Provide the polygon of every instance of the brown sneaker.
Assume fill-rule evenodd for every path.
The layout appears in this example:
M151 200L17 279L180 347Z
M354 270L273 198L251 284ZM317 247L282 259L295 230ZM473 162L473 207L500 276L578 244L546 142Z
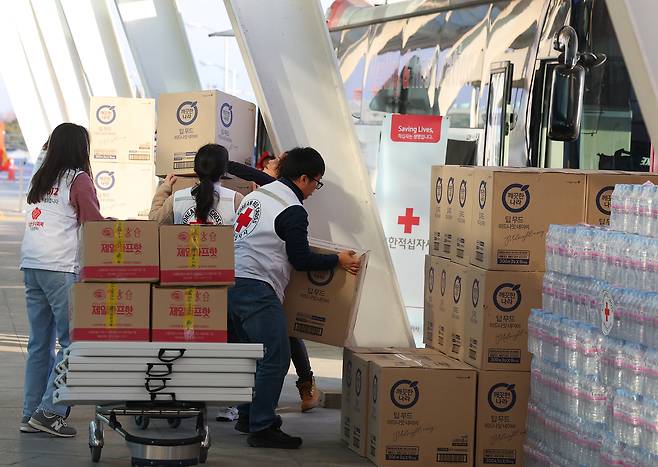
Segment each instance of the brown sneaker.
M306 412L320 405L320 394L317 389L314 378L309 381L297 382L297 387L300 395L301 401L301 411Z

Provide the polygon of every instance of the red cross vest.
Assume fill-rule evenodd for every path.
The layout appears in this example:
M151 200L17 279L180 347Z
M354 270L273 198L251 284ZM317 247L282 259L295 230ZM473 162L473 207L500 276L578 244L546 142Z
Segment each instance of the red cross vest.
M215 225L232 225L235 220L235 191L222 187L218 182L214 188L216 196L214 205L210 210L207 217L207 223ZM192 194L192 188L187 188L175 192L173 202L174 224L191 224L197 222L196 211L196 203L195 198Z
M289 281L292 268L287 255L284 242L275 232L275 220L281 212L291 206L303 206L297 196L290 188L280 181L275 181L264 186L246 196L238 209L234 228L236 277L256 279L266 282L272 286L279 299L283 302L284 293Z
M70 189L76 177L82 172L69 169L49 191L39 203L28 205L26 216L26 226L21 249L21 268L31 268L52 271L79 273L78 247L79 243L79 226L76 212L70 201Z

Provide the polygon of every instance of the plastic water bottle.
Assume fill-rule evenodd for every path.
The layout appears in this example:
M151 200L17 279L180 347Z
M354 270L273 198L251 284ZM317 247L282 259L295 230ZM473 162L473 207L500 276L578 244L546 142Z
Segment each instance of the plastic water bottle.
M541 325L540 326L542 311L537 309L532 309L528 319L528 350L536 359L541 360L542 356L541 349L543 336L542 338Z
M578 349L578 341L579 337L578 332L579 329L575 321L568 319L563 319L559 325L560 343L559 364L563 367L570 371L576 372L578 369L579 360Z
M603 382L614 389L622 387L622 383L621 379L623 374L621 368L623 360L622 351L623 353L623 342L615 339L609 338L603 342L602 369Z
M613 402L613 432L618 440L630 446L639 446L641 441L642 425L642 398L623 389L617 389Z
M645 352L645 365L643 375L643 388L645 397L658 400L658 350L650 349Z
M645 365L644 357L645 349L641 344L633 343L627 343L622 346L620 354L621 358L621 368L620 377L621 387L634 394L643 394L644 373Z
M638 231L639 234L645 236L650 236L652 235L654 219L653 218L652 213L654 206L654 201L656 194L656 186L652 184L645 184L642 188L642 196L640 200L640 208L641 222Z
M653 399L645 399L642 409L642 420L643 428L641 436L641 444L644 449L654 454L658 454L658 401Z
M647 300L644 307L644 330L643 343L648 347L656 349L658 348L658 294L650 293L647 296Z
M598 378L582 378L580 391L582 403L581 402L579 416L584 420L592 424L605 424L607 420L608 400L608 392L606 387Z
M579 329L578 354L579 358L578 365L578 370L582 375L598 377L600 374L601 358L603 349L602 344L602 337L598 330L592 327L588 324L583 323L578 325Z
M611 198L611 204L610 227L612 230L619 231L623 231L625 223L624 214L624 200L627 185L618 184L613 191Z

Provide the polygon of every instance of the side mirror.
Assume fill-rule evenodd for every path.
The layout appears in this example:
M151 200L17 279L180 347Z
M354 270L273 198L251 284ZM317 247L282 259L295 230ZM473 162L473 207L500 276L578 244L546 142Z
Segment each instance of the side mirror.
M555 67L553 72L549 113L548 137L552 140L568 142L578 139L580 132L583 102L585 70L581 65L572 66L561 64Z
M563 63L556 65L553 71L549 112L548 137L553 140L568 142L577 140L580 134L584 89L585 70L583 66L579 65L578 40L575 30L569 26L565 26L557 33L554 44L554 48L563 53L559 56Z

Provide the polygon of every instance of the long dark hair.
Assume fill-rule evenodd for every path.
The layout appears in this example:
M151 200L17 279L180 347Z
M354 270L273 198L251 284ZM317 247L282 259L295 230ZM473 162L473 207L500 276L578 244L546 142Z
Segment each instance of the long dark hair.
M83 127L72 123L62 123L54 129L48 141L47 151L42 165L33 176L27 202L32 205L40 202L50 189L54 187L68 170L81 170L91 175L89 156L89 138L87 130Z
M228 162L228 152L226 148L217 144L207 144L200 148L197 152L194 163L194 170L199 179L200 183L192 190L196 203L196 212L197 222L207 223L207 217L214 204L214 184L220 180L221 176L225 174Z

